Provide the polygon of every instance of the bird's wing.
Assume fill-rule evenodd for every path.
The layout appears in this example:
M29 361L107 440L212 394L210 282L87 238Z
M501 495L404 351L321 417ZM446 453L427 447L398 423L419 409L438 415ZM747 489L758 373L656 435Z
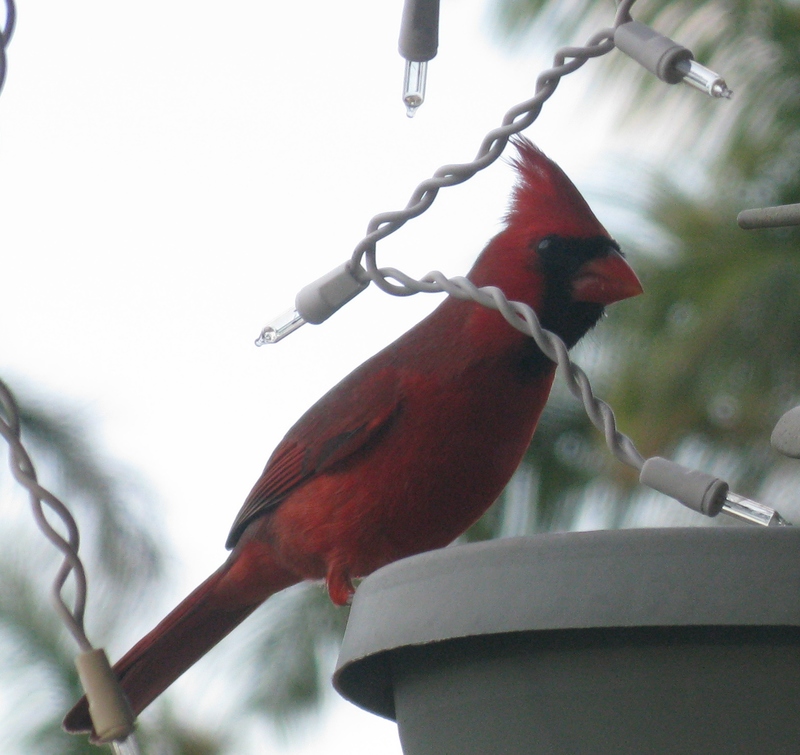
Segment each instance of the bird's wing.
M326 472L355 453L370 447L389 426L402 408L402 399L396 368L387 368L366 374L363 368L352 374L314 405L287 434L271 456L261 476L246 499L233 524L226 545L227 549L233 547L248 524L255 518L278 505L290 492L310 477Z

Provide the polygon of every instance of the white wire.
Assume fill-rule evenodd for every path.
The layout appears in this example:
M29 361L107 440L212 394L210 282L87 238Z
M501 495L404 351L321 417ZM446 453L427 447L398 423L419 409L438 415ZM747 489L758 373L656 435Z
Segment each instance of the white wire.
M394 268L379 268L376 259L376 244L430 207L441 188L462 183L497 160L502 153L510 137L529 127L537 118L545 101L552 95L563 77L583 66L591 58L602 56L614 48L614 28L631 20L630 9L635 0L622 0L619 4L612 28L601 30L592 35L584 47L563 47L554 54L553 66L538 76L534 97L510 109L503 118L502 125L488 133L481 144L475 160L470 163L441 166L434 174L416 187L404 210L376 214L369 222L366 235L356 247L351 258L351 270L360 271L386 293L397 296L407 296L422 292L444 292L461 299L470 300L499 311L512 326L532 337L545 354L562 368L571 392L582 401L589 419L604 435L608 446L617 459L639 470L645 460L630 439L617 430L614 414L610 406L594 395L588 378L581 368L570 360L566 346L558 336L542 328L534 311L522 302L510 302L497 287L478 288L465 278L459 277L449 279L437 270L417 280Z
M5 0L6 9L4 26L0 31L0 91L2 91L5 80L6 71L7 67L5 50L9 43L14 32L16 17L16 10L14 0Z
M599 57L614 49L614 28L630 20L630 8L635 0L622 0L619 5L613 27L599 31L591 36L584 47L563 47L555 53L553 67L542 72L538 77L534 97L511 108L504 117L501 126L489 132L481 144L475 159L469 163L442 166L429 178L418 184L404 210L381 213L373 217L368 224L367 234L356 246L351 259L353 269L357 269L365 257L368 277L380 288L390 294L402 296L418 293L418 288L390 284L377 268L375 247L378 241L396 231L409 220L425 212L432 204L441 188L460 184L495 162L501 155L510 137L529 127L537 118L545 101L552 95L563 77L583 66L590 58Z
M83 565L78 555L80 536L74 519L65 505L55 496L38 483L34 467L20 439L19 411L11 392L4 382L0 379L0 433L9 445L9 460L12 473L19 484L28 490L34 519L45 536L65 557L53 583L51 596L56 610L84 653L93 649L85 633L84 624L87 584ZM74 575L75 591L74 607L70 610L63 598L62 590L70 574ZM66 539L49 522L44 510L45 505L53 511L66 529Z
M472 301L500 312L513 327L533 338L544 354L561 367L570 391L582 401L587 415L596 428L603 432L607 445L617 459L639 470L643 467L644 458L638 451L630 438L618 431L613 410L608 404L594 395L590 382L584 371L570 359L566 345L558 336L542 327L534 310L528 305L522 302L508 300L502 290L493 286L477 287L465 277L448 278L439 271L432 271L418 281L393 268L383 268L378 271L385 278L392 278L410 293L445 293L458 299Z

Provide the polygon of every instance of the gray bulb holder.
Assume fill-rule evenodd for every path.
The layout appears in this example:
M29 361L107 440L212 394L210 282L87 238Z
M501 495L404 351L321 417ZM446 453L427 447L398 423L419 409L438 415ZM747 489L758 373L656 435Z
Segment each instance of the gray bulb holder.
M439 28L440 0L405 0L402 17L398 48L402 57L409 61L426 62L431 60L437 55Z
M638 62L644 67L663 81L670 84L676 84L683 80L684 74L675 67L678 62L694 59L691 51L640 22L630 21L618 26L614 33L614 41L617 48Z
M306 323L320 324L326 320L339 309L361 292L370 284L362 268L357 268L362 277L353 272L352 264L348 261L342 264L322 277L300 290L296 296L295 303L296 310Z

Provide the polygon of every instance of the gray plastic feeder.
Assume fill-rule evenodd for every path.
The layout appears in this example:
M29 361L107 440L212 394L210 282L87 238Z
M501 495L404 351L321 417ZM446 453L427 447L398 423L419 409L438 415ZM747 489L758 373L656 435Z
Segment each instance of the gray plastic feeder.
M363 581L356 594L333 682L345 698L369 711L397 721L404 755L526 755L756 753L800 753L800 528L723 528L606 531L535 536L454 547L406 559L381 569Z

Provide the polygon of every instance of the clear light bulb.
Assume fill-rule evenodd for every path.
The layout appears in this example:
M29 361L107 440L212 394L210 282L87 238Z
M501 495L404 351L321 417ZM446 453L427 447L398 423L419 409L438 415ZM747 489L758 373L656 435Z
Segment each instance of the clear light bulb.
M114 755L141 755L141 750L139 749L137 741L134 734L130 734L124 741L114 741L110 743L113 751Z
M721 76L692 59L678 61L673 67L682 74L684 82L714 98L723 98L730 99L733 94Z
M777 511L757 502L729 491L721 510L724 513L741 520L764 526L791 526L791 524L781 517Z
M406 60L404 77L403 94L403 101L406 107L406 113L409 118L413 118L417 110L424 101L425 95L427 72L427 61L418 61Z
M363 268L348 261L301 289L295 299L295 308L288 310L274 319L264 327L255 342L256 347L276 343L292 333L306 323L318 324L324 321L368 286L370 280Z
M268 344L274 344L286 337L306 323L306 321L295 308L282 313L263 328L259 336L255 341L255 345L259 347Z

